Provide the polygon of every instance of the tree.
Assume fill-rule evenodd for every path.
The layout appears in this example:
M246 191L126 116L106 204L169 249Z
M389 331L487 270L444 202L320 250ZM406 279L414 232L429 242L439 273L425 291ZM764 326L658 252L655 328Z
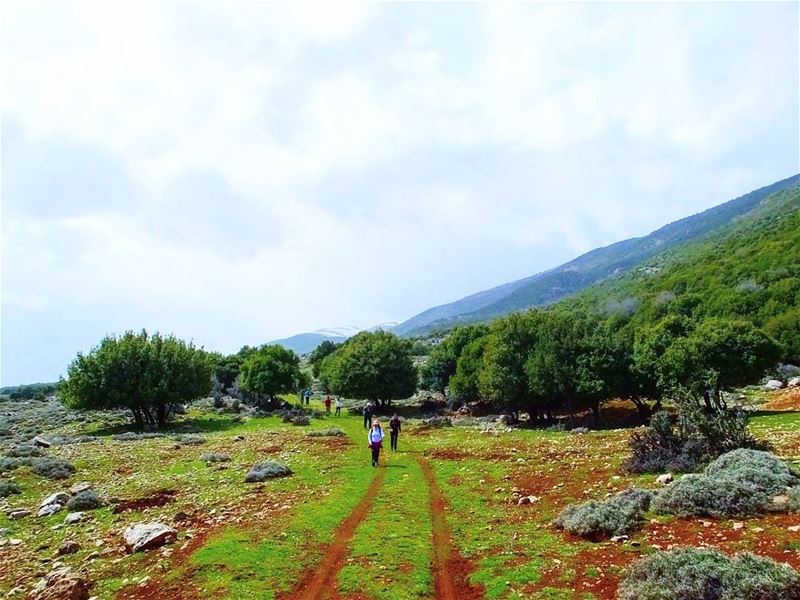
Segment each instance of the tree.
M206 395L211 389L212 361L207 353L171 336L164 337L157 333L150 335L144 330L138 334L127 332L120 337L109 336L87 354L80 353L68 368L68 379L61 384L60 393L66 405L74 408L95 409L127 408L131 410L137 426L163 427L176 405Z
M321 366L324 359L335 351L341 344L334 342L331 340L324 340L309 354L308 361L312 367L312 372L314 377L318 378L320 375Z
M457 362L464 348L473 341L485 335L488 331L488 326L481 324L460 326L455 328L438 344L431 350L427 360L421 369L421 383L424 389L442 392L448 386L450 378L456 373Z
M482 367L487 338L483 336L476 339L464 346L458 358L454 375L450 377L449 382L450 393L455 399L468 401L480 398L479 385L479 378Z
M322 361L321 377L334 393L353 398L361 398L385 401L406 398L414 394L417 382L417 372L411 357L411 343L385 331L362 332L351 338Z
M278 394L296 391L305 376L300 369L299 358L294 352L279 345L264 345L248 355L242 364L240 374L240 388L259 405L265 401L272 403Z

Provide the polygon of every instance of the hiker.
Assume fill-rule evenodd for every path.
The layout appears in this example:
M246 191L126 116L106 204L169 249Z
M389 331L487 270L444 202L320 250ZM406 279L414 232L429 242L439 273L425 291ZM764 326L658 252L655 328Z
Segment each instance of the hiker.
M373 411L371 403L367 401L364 406L363 411L364 424L364 428L369 428L373 415Z
M324 402L325 407L326 411L326 415L330 415L332 401L330 395L326 395Z
M376 418L372 423L372 427L368 433L368 440L372 455L372 466L377 468L379 461L379 456L382 445L382 441L384 436L383 431L378 420Z
M343 406L342 401L340 396L337 396L335 402L335 416L340 416L342 407Z
M390 442L391 450L397 451L397 443L399 434L401 430L401 420L397 413L394 413L393 417L389 420L390 436Z
M312 394L311 388L307 388L305 392L305 405L309 405Z

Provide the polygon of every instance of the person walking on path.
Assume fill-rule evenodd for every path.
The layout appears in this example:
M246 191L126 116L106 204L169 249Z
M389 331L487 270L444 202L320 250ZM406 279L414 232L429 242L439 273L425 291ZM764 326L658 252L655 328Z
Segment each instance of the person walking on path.
M382 445L382 441L385 436L378 420L377 419L372 422L372 427L368 433L368 440L372 455L372 466L377 467L379 463L379 456Z
M335 416L340 416L342 407L342 401L340 396L337 396L335 400Z
M331 395L326 395L324 402L325 407L326 411L326 415L330 415L331 409L332 400L330 396Z
M373 412L372 406L369 401L365 403L363 410L364 424L364 428L369 428L372 420Z
M393 417L389 420L390 438L390 446L393 451L397 451L397 447L398 437L401 430L401 420L397 413L394 413Z
M307 388L305 394L305 404L308 405L309 405L312 394L312 392L310 388Z

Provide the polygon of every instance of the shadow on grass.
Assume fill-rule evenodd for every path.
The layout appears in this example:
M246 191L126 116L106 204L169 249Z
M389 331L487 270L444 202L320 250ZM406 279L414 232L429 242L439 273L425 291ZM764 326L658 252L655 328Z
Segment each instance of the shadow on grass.
M168 423L165 427L157 430L152 430L145 428L137 428L134 423L122 423L107 427L102 427L89 433L99 437L117 435L129 432L141 433L146 432L156 432L165 434L208 433L234 430L245 427L246 423L237 415L201 415L203 416L189 417Z

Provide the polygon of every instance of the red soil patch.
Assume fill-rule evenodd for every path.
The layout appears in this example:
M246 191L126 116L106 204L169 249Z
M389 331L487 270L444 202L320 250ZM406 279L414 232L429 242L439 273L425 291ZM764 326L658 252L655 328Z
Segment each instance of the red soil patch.
M418 459L430 491L433 527L435 596L438 600L467 600L483 598L483 591L469 585L468 579L472 569L470 564L453 548L450 528L445 515L446 503L429 463L423 459Z
M326 550L321 564L314 569L308 569L294 590L281 598L300 600L315 600L323 598L334 598L338 597L336 590L336 577L344 565L349 544L358 526L366 516L381 487L386 473L385 469L379 469L363 498L350 514L337 528L333 542Z
M776 411L800 411L800 387L794 387L777 391L770 393L768 402L763 405L761 409Z
M174 501L177 494L176 490L165 489L154 491L150 495L134 499L126 500L124 499L115 504L112 509L112 513L117 514L133 510L138 511L155 507L162 507L169 503Z

